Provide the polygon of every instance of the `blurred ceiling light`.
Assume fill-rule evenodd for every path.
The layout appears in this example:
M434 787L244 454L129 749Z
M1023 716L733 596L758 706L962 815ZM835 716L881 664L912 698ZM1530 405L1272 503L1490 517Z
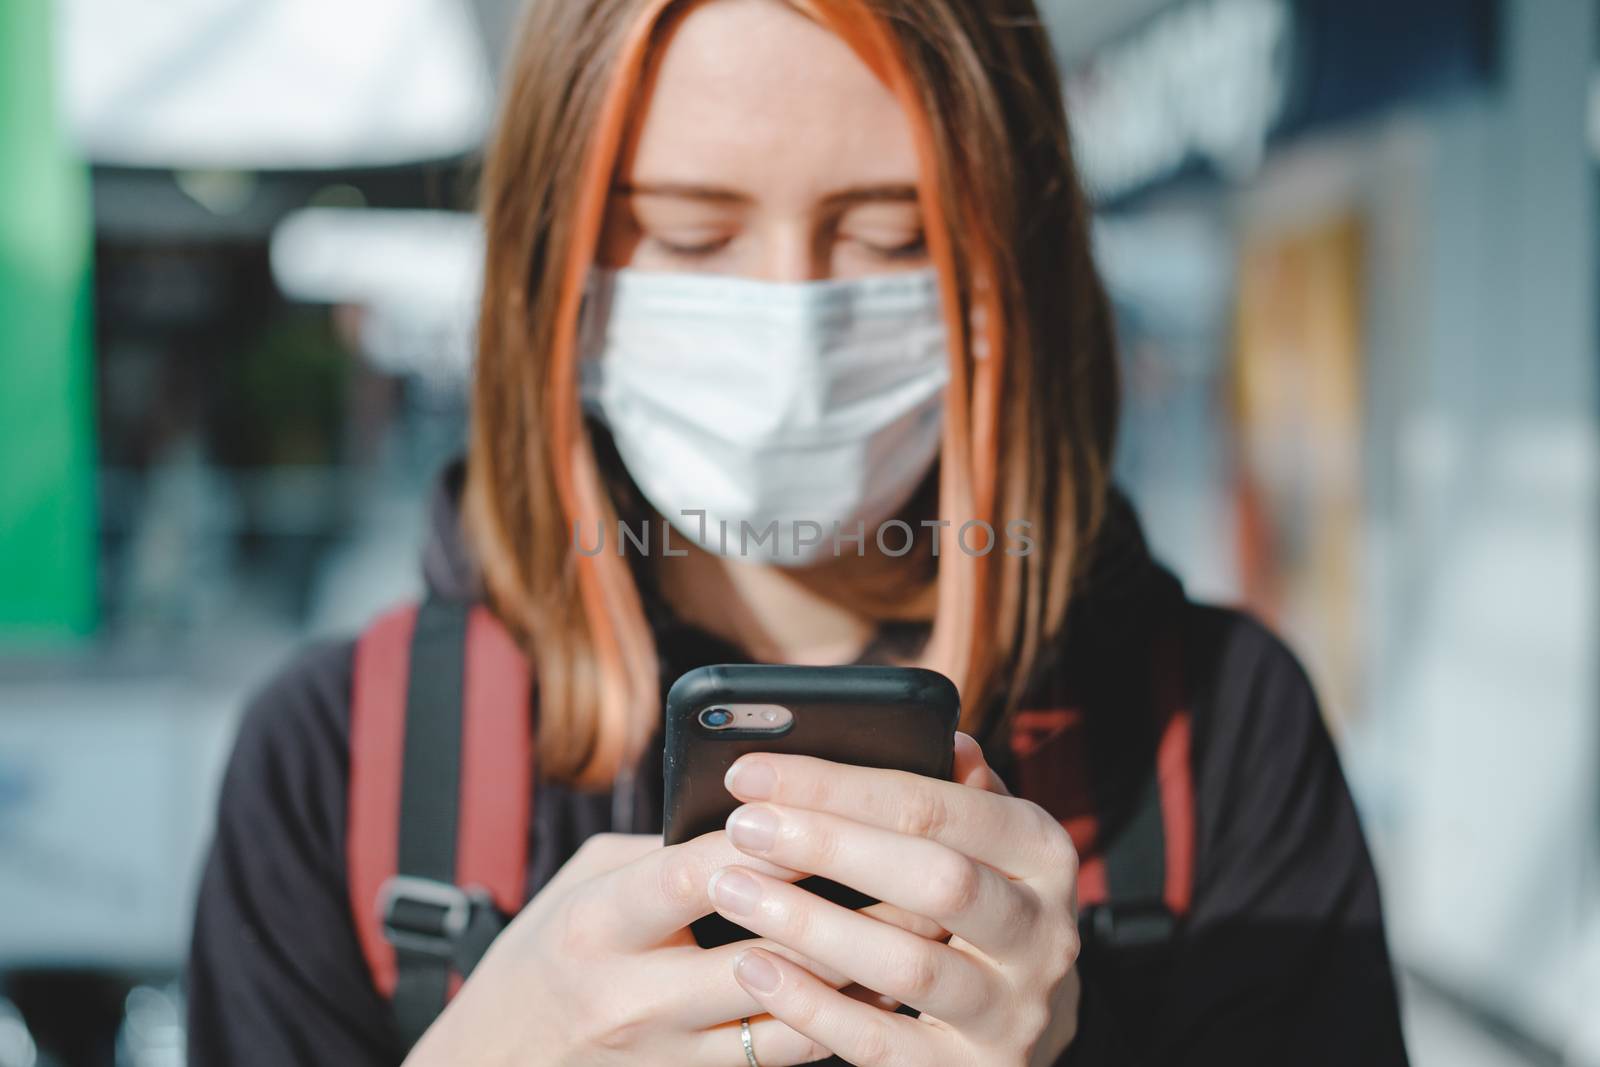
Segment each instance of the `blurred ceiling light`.
M472 9L462 0L58 0L63 99L70 131L89 160L103 164L200 170L309 169L395 164L457 156L478 146L486 129L493 93L487 60Z
M482 276L483 234L477 215L458 212L325 208L307 208L288 215L271 236L270 259L274 280L287 297L304 302L356 306L363 310L360 334L364 352L378 368L392 374L418 374L440 383L464 383L470 366Z

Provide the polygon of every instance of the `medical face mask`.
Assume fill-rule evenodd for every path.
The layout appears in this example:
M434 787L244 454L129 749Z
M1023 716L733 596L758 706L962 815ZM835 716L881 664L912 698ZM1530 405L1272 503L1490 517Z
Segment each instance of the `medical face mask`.
M619 270L594 272L585 297L580 337L584 402L608 428L629 475L652 506L684 536L712 553L787 566L804 566L840 554L875 544L879 525L904 507L939 455L949 359L936 273L930 270L840 281L777 283L716 276ZM908 538L889 530L882 542L897 552Z

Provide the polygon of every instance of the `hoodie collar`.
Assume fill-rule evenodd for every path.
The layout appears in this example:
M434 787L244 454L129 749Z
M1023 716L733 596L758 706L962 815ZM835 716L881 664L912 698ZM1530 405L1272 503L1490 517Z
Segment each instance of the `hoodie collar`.
M457 457L448 463L435 478L427 503L427 532L421 562L425 587L429 596L449 600L477 600L482 598L482 587L470 554L462 524L462 500L465 484L466 465L464 457Z

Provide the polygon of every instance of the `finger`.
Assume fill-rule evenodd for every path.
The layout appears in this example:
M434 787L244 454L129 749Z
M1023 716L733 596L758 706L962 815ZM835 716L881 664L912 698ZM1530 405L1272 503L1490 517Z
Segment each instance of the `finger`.
M1034 803L903 771L861 767L792 754L754 753L743 756L730 767L725 785L742 801L761 800L830 813L897 832L934 840L1013 877L1025 878L1059 873L1066 836L1059 824Z
M786 1024L756 1009L749 1021L752 1049L762 1067L783 1067L814 1062L828 1058L832 1053L814 1040L798 1033ZM739 1020L700 1031L692 1044L693 1055L685 1061L712 1067L747 1067L748 1061L744 1052Z
M958 731L955 736L953 780L958 783L1006 796L1013 795L996 772L990 767L978 742L968 734Z
M936 841L870 826L831 814L768 804L748 804L734 811L726 824L730 840L744 853L780 867L824 876L936 923L994 956L1028 940L1040 914L1040 900L1032 889Z
M880 901L857 910L861 913L929 940L945 943L950 940L951 934L932 920ZM820 979L835 988L846 987L852 979L788 947L758 938L749 938L726 947L736 951L755 946L784 955L800 966L810 971ZM720 950L699 950L692 938L685 938L685 943L701 953ZM891 1007L899 1006L897 1001Z
M755 938L707 950L691 945L656 951L634 958L641 987L659 990L661 996L655 1000L652 1010L684 1031L700 1031L764 1011L731 977L734 960L739 953L754 945L783 956L798 966L811 971L819 980L835 988L847 987L852 981L842 974L819 974L810 960L788 947Z
M732 846L725 833L715 831L681 844L656 849L600 877L574 894L569 906L578 913L569 918L574 927L605 936L609 945L630 949L653 947L671 940L695 920L714 911L705 890L713 872L734 862L754 865L773 877L794 881L805 875L746 857Z
M855 982L846 975L809 958L789 947L764 938L751 938L729 946L736 953L754 947L780 955L811 973L831 988L837 989L845 995L890 1011L901 1007L900 1001ZM867 914L870 909L860 909L859 914Z
M860 909L862 913L928 939L942 942L950 940L950 932L931 919L880 900L879 902Z
M704 950L692 943L656 951L640 959L639 965L645 969L644 976L665 992L664 1013L685 1030L705 1029L763 1011L731 978L733 963L738 954L754 946L782 956L804 969L832 988L843 989L856 983L851 977L814 959L791 947L762 938L749 939Z
M729 867L713 877L712 896L719 912L763 937L784 945L851 977L855 982L944 1020L977 1020L987 1013L993 996L989 970L976 957L866 917L797 887L741 867Z
M951 1062L950 1051L937 1048L941 1030L898 1013L885 1011L857 1001L823 985L805 971L772 954L754 948L740 955L735 967L736 978L773 1017L858 1067L894 1067Z
M876 992L858 984L854 984L840 989L840 994L886 1011L894 1011L900 1007L900 1003L893 998Z
M602 833L590 836L552 878L548 888L557 892L570 883L585 881L617 869L660 849L662 845L661 835L641 835Z

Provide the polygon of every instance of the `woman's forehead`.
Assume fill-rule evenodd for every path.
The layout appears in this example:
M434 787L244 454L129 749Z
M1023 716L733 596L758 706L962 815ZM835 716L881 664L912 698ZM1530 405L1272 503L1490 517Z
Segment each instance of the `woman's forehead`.
M702 0L677 17L663 34L644 84L619 175L628 184L716 184L757 196L820 199L841 188L915 183L918 164L911 127L897 99L841 38L780 0Z

